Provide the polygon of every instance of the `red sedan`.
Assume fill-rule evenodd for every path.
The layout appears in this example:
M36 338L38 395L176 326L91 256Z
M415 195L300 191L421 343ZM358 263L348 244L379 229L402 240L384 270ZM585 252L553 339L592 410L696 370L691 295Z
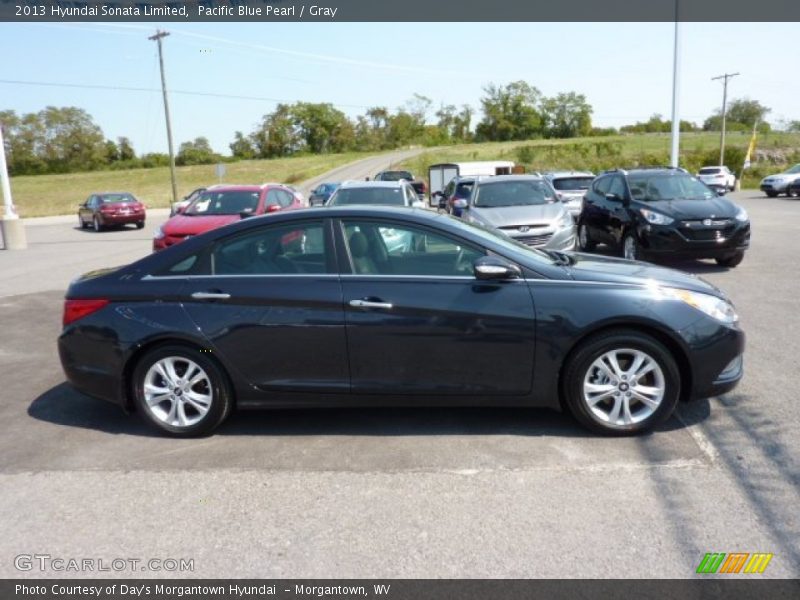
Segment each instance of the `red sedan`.
M145 206L135 198L133 194L122 192L117 193L105 192L93 194L79 208L78 216L81 228L93 227L98 232L109 227L130 224L134 224L140 229L144 227L146 216Z
M158 251L180 242L189 237L200 234L244 218L283 210L301 208L301 202L289 188L280 184L269 183L260 185L241 185L215 186L203 192L185 208L170 219L156 231L153 242L153 251Z

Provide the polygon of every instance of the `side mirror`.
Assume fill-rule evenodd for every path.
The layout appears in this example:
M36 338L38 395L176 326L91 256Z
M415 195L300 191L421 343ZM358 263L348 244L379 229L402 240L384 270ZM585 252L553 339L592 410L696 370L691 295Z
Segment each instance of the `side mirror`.
M277 212L281 210L281 206L277 204L271 204L266 206L266 213L270 213Z
M175 214L183 214L186 210L188 208L188 204L186 205L178 205L175 209Z
M519 267L501 258L492 256L485 256L476 260L473 264L475 278L479 280L500 280L517 279L521 277L521 271Z
M453 200L453 204L454 208L464 209L468 209L468 203L466 199L461 198Z
M629 201L625 198L622 197L617 194L609 193L608 192L605 196L609 201L616 202L620 203L626 206L629 204Z
M412 207L419 208L425 208L427 207L425 203L423 201L419 200L412 202Z

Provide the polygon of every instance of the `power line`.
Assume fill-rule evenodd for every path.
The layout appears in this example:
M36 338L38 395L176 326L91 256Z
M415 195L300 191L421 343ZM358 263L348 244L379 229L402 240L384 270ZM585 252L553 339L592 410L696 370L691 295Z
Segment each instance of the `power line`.
M14 80L0 79L0 84L24 85L54 87L119 91L129 91L153 93L161 93L160 89L128 86L116 86L97 84L92 84L57 82L48 82L24 80ZM262 101L278 103L287 102L293 102L293 100L256 96L228 94L211 92L203 92L191 90L173 90L169 93L183 95L243 100ZM369 109L373 106L351 104L331 103L335 107Z

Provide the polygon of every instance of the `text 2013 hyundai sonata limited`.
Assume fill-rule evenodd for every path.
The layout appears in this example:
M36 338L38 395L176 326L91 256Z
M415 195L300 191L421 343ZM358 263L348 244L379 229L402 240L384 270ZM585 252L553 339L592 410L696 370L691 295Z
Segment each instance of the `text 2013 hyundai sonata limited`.
M195 237L120 269L92 272L73 282L67 293L59 352L67 377L79 390L136 411L164 432L185 436L209 433L235 408L300 407L327 405L464 405L565 407L585 426L602 433L637 433L651 428L671 415L678 401L721 394L732 389L741 378L744 341L733 306L720 290L693 276L638 261L530 249L497 232L426 210L358 206L301 210L248 219Z

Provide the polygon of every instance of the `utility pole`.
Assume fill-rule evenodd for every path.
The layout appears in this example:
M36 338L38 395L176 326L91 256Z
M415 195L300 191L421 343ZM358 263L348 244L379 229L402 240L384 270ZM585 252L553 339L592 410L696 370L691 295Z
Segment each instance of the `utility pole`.
M169 155L173 202L177 202L178 197L174 153L168 97L165 77L162 46L162 38L170 35L169 32L157 30L156 34L147 39L157 42L160 68L163 98L165 113Z
M674 43L673 72L672 118L671 147L671 167L679 167L679 150L680 128L680 120L678 104L679 74L680 40L680 24L678 11L679 9L679 0L675 0L675 20Z
M720 76L714 77L711 80L723 80L723 96L722 111L721 115L722 119L721 126L720 151L720 160L719 165L724 166L725 137L726 131L726 115L727 93L728 80L740 74L741 73L726 73Z

